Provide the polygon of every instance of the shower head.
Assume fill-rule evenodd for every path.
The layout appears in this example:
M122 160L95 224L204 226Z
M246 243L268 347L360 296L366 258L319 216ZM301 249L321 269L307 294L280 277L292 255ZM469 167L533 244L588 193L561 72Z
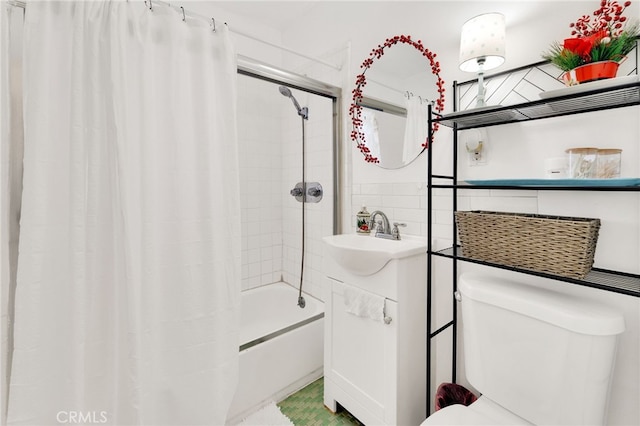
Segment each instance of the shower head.
M279 90L281 94L288 97L292 97L292 94L289 88L284 86L279 86Z
M283 86L279 86L279 92L283 95L290 98L292 101L299 115L304 119L308 119L308 108L306 107L301 107L293 95L291 91L288 87Z

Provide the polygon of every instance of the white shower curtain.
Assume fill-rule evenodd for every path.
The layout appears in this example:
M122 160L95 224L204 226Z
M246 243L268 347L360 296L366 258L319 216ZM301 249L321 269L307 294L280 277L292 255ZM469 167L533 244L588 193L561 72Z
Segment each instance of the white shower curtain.
M15 289L15 277L17 266L19 217L21 197L23 133L22 128L21 76L22 58L21 54L23 10L1 3L0 8L0 69L0 247L0 316L1 320L0 387L1 402L0 423L5 424L8 398L8 379L11 366L11 349L13 345L13 333L11 327L13 320L13 307L12 302Z
M152 12L141 2L27 2L25 37L24 121L25 125L24 181L15 309L15 337L7 423L37 425L75 423L170 425L223 425L237 380L240 249L240 214L235 120L236 64L225 25L218 25L215 33L206 22L190 18L183 22L181 13L156 3Z

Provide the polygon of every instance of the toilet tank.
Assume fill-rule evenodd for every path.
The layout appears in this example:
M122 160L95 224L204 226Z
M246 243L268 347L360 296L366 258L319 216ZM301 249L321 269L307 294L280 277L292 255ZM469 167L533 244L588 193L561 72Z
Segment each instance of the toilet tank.
M499 278L476 274L463 274L459 280L466 375L469 382L486 397L532 423L540 425L604 425L610 383L613 371L618 334L624 331L624 318L610 308L584 299Z

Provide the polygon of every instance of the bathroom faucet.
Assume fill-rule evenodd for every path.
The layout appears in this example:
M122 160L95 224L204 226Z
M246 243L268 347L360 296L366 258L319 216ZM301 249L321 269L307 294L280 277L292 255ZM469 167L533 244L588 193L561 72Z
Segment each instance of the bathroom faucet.
M370 225L369 227L371 230L375 223L376 226L376 232L375 237L381 237L381 235L386 235L390 234L390 226L389 221L386 215L381 211L377 210L373 212L372 211L370 219ZM381 215L382 221L376 222L376 217Z
M381 211L377 210L372 212L370 218L369 229L373 229L374 224L376 227L376 232L375 237L387 239L397 240L401 239L398 227L404 227L407 225L404 223L393 223L393 229L391 229L389 221L386 215ZM377 221L375 220L377 216L381 216L383 220Z

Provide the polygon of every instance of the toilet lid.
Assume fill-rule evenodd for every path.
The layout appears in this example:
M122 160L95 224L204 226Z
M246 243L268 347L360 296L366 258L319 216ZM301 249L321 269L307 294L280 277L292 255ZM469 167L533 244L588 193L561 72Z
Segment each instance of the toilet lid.
M532 425L532 424L503 408L485 397L480 397L477 401L468 406L457 404L446 407L436 412L427 418L420 426L436 425L440 426L485 425L489 425L493 426L500 425Z

